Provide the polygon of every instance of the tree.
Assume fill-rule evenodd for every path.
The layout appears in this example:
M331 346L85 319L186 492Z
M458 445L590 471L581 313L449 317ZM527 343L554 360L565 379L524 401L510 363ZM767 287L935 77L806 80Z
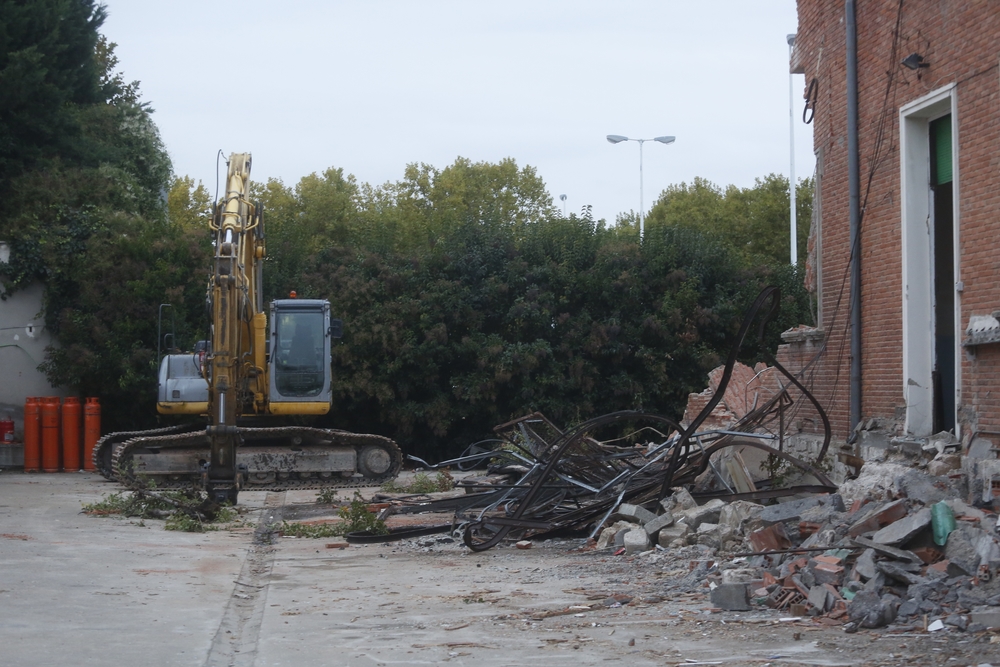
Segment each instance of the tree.
M392 238L378 237L383 248L387 240L395 247L424 247L435 244L472 225L493 226L509 234L518 235L526 224L554 216L557 211L543 181L531 166L519 168L513 159L506 158L498 163L474 162L461 157L441 171L425 164L406 166L403 180L380 188L363 190L359 206L367 224L362 227L370 232L374 228L388 228Z
M191 177L184 176L172 178L167 198L167 207L169 220L185 229L200 230L208 237L208 224L211 214L211 196L200 181L196 184Z
M44 284L45 323L60 345L48 349L42 368L53 383L103 397L105 428L136 428L155 420L156 330L159 303L175 303L179 332L193 339L203 319L204 279L209 241L204 229L191 227L208 198L203 188L194 188L188 179L170 183L171 165L147 104L140 100L137 81L127 85L116 69L115 48L98 34L105 10L86 0L48 0L29 3L3 1L0 21L0 79L5 89L0 106L0 222L11 249L10 263L0 267L0 298L36 280ZM174 199L170 216L167 202Z
M3 91L0 101L0 202L11 189L12 181L24 170L44 165L52 160L79 161L86 159L81 142L83 120L80 115L81 109L104 101L100 84L100 64L95 57L99 28L105 17L104 8L89 0L47 0L27 3L14 0L3 0L0 4L0 87Z
M787 177L770 174L756 180L753 188L740 188L732 185L723 189L704 179L695 178L690 186L684 183L666 188L658 198L646 219L646 226L651 229L660 226L674 226L694 228L713 235L757 261L787 263L790 257L790 203ZM797 234L798 256L804 262L811 214L813 184L811 179L802 179L797 186Z

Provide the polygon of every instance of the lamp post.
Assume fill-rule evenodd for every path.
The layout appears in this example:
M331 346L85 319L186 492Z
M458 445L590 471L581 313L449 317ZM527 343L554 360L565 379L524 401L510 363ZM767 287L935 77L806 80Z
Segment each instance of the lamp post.
M640 169L640 197L639 220L639 230L640 242L642 241L644 232L643 223L643 178L642 155L642 146L645 141L655 141L664 144L672 144L675 140L675 136L662 136L651 139L634 139L619 135L607 135L608 142L615 144L625 141L634 141L639 143Z
M563 202L564 214L564 219L566 216L566 205L567 195L562 193L559 197L562 202Z
M789 180L790 194L790 262L793 267L797 265L797 222L796 199L795 156L794 136L795 124L793 110L793 75L790 70L789 77L789 106L790 128L790 176ZM796 36L789 33L786 38L789 48L789 60L791 61Z

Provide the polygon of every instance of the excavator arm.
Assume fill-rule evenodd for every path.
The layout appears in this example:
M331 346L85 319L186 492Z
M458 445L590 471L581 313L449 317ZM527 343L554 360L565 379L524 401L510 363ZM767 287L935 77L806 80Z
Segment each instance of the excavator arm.
M236 449L241 444L237 421L257 399L265 400L264 345L266 315L263 311L260 278L265 249L262 220L258 207L248 200L251 154L239 153L230 156L224 198L217 206L212 222L215 238L214 270L210 278L208 300L211 317L211 334L206 366L209 389L207 432L210 440L210 459L204 473L204 487L211 495L221 499L233 499L242 484L242 472L236 462Z

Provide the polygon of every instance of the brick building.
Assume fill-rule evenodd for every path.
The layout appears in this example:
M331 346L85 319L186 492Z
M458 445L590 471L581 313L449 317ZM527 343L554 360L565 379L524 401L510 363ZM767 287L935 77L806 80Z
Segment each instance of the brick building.
M951 430L967 447L976 435L1000 445L1000 224L1000 3L994 0L907 2L900 0L857 0L855 4L859 168L860 310L860 417L865 424L874 418L893 434L920 437ZM842 441L852 428L850 368L850 298L848 76L845 0L798 0L798 26L791 66L806 77L808 113L813 116L817 187L808 269L817 300L817 331L791 333L792 346L825 347L809 379L831 418L836 436Z

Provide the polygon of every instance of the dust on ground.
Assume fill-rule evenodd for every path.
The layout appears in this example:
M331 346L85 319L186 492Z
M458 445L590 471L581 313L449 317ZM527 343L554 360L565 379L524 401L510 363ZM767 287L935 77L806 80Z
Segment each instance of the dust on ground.
M287 605L289 632L325 629L343 643L345 664L412 664L448 661L455 664L512 665L536 661L596 664L614 660L636 665L693 664L753 665L963 665L1000 664L1000 635L994 633L930 632L884 628L845 633L842 624L823 617L794 619L764 606L749 612L720 612L711 605L704 571L713 561L699 545L678 549L657 549L631 556L587 547L586 539L546 540L520 550L509 544L483 553L473 553L453 536L440 535L382 544L344 546L341 540L276 539L269 599L272 604ZM289 497L288 514L295 515L295 498ZM286 596L284 586L292 586L299 597ZM306 592L293 584L311 581Z

